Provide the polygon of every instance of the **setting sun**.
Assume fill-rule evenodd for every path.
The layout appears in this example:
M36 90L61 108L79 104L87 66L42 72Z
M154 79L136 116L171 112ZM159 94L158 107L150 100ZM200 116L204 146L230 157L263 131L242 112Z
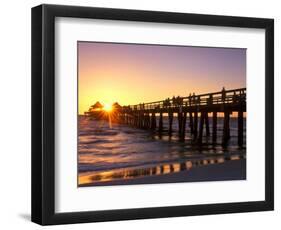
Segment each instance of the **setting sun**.
M105 104L103 108L104 110L108 112L112 111L112 105L110 104Z

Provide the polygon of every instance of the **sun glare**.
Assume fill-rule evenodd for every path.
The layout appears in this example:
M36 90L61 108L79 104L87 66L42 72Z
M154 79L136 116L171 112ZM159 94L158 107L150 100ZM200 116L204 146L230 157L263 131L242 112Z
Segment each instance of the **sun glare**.
M108 112L112 111L112 105L110 104L105 104L103 108L104 110Z

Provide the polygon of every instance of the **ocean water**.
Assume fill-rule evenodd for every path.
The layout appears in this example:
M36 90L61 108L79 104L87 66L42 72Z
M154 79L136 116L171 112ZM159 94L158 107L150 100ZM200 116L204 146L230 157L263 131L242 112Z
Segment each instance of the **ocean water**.
M174 118L173 127L174 131L170 137L168 134L168 121L167 117L163 117L164 131L160 134L156 131L152 131L135 128L127 125L114 123L104 120L96 120L83 116L79 116L78 156L78 172L80 177L91 174L92 181L96 181L118 179L123 179L130 174L129 171L133 169L135 173L137 169L147 174L156 173L156 167L161 166L191 161L205 160L216 159L221 156L226 157L245 156L246 152L246 118L244 118L244 146L240 148L237 144L238 124L237 118L231 116L230 123L230 131L231 137L227 147L223 147L220 143L222 139L223 118L218 117L217 132L217 144L213 146L211 137L203 137L203 146L199 146L193 142L189 127L189 121L187 117L185 141L180 141L178 134L178 126L177 117ZM212 131L212 119L209 119L210 125L210 131ZM86 181L80 180L79 184L82 184ZM144 170L150 169L149 173ZM110 176L100 176L106 174ZM112 172L116 172L113 176Z

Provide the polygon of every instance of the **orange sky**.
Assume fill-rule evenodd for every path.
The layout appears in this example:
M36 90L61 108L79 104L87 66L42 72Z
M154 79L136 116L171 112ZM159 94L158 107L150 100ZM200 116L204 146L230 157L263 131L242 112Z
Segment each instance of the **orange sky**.
M195 47L122 44L86 42L78 42L78 78L79 114L83 114L89 107L97 101L99 101L103 104L110 104L117 102L123 105L136 104L153 101L162 100L168 97L177 96L186 96L193 92L197 94L202 93L218 91L224 86L227 89L246 87L246 49L205 48Z

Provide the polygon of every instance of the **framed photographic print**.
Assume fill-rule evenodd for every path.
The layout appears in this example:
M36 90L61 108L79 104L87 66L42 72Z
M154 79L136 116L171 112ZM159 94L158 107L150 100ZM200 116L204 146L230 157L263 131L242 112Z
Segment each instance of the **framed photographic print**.
M32 221L42 225L169 217L273 210L274 204L274 154L274 21L269 19L145 11L71 6L41 5L32 9Z

